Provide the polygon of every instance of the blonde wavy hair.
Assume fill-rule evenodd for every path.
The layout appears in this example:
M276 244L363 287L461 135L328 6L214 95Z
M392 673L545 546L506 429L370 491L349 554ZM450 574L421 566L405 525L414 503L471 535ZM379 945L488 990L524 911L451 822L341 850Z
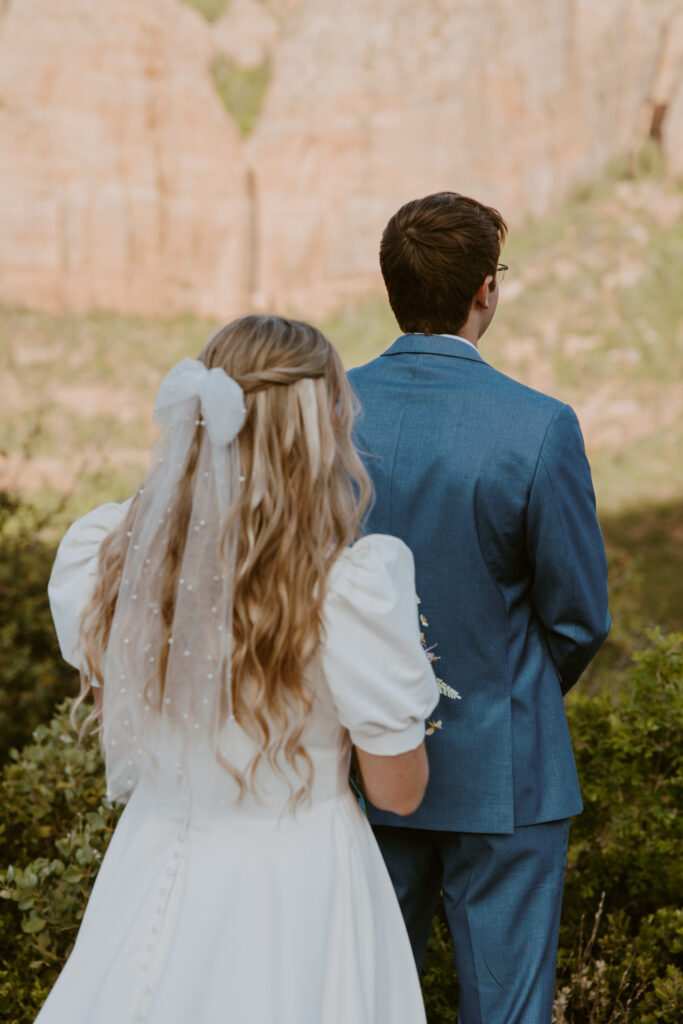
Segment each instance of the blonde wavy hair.
M302 740L315 696L304 675L321 642L326 581L330 568L343 549L360 535L361 520L371 498L371 483L351 439L357 405L336 350L319 330L305 323L274 316L250 315L231 322L216 333L198 356L208 369L220 367L241 385L245 395L246 419L238 438L243 485L226 523L222 545L233 525L238 532L233 597L232 703L235 719L256 744L257 752L245 779L225 764L239 782L241 794L254 787L257 768L264 756L277 769L282 755L303 781L296 802L309 790L313 775L312 764ZM103 670L136 503L134 498L125 520L101 544L94 593L80 620L80 646L85 662L76 708L88 696L93 678L106 687ZM191 515L196 469L205 432L198 425L171 513L171 529L157 598L165 631L158 655L160 707L181 564ZM98 720L98 697L82 728Z

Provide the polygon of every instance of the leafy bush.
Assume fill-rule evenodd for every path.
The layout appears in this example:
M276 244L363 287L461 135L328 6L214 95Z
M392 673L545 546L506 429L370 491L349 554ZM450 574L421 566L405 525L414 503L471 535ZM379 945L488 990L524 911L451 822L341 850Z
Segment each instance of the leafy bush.
M41 539L41 533L53 513L41 517L35 509L0 491L0 763L4 761L10 748L28 741L34 728L52 715L56 702L75 689L74 671L62 661L52 623L47 596L47 584L55 549Z
M575 697L568 709L585 808L572 827L560 947L558 998L567 999L557 1024L632 1021L677 1021L683 1018L683 974L673 961L683 951L683 911L680 907L683 879L681 808L683 786L683 633L665 636L653 631L650 647L634 656L634 664L620 697ZM582 941L583 932L592 930L587 943Z
M20 753L13 751L10 762L5 766L0 787L0 839L3 845L3 869L0 873L0 1018L14 1024L32 1021L71 950L98 868L120 812L104 800L105 785L103 766L96 740L91 737L79 745L69 722L70 699L63 702L50 724L37 727L32 743Z
M683 783L683 634L652 634L649 649L637 654L619 695L571 698L568 709L586 809L572 825L559 955L554 1024L674 1024L683 1019L683 975L679 966L683 943L683 912L678 905L681 889L681 826L676 814ZM36 730L33 743L11 757L0 782L0 839L4 845L0 875L0 1016L10 1024L26 1024L33 1019L70 949L100 862L119 813L105 801L102 764L95 740L78 745L68 724L69 701L65 701L51 723ZM457 988L447 927L442 908L435 921L422 979L428 1019L433 1024L457 1024Z
M568 909L564 919L571 930L577 926L584 904L597 908L604 891L606 914L622 910L638 920L664 906L672 905L683 890L683 862L679 856L682 837L680 809L683 793L683 634L662 635L654 631L650 648L634 656L634 665L621 695L615 700L608 695L595 698L577 697L570 701L568 711L576 759L582 785L584 811L573 824L566 893Z
M683 910L679 907L683 883L681 819L677 812L683 798L683 633L665 636L653 631L648 649L634 656L633 665L617 695L573 696L567 705L585 809L572 823L560 940L554 1024L672 1024L683 1019L683 974L679 967L683 947ZM451 944L441 907L433 929L422 978L429 1021L438 1024L456 1024Z

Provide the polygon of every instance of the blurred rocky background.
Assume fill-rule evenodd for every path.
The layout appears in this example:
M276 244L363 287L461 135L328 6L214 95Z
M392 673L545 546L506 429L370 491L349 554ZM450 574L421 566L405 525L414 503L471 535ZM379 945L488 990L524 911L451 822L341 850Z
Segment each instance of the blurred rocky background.
M377 241L388 216L406 199L443 188L472 194L500 208L514 225L553 212L578 185L594 181L615 158L633 160L649 136L661 141L668 175L683 178L683 4L678 0L381 0L66 0L2 0L0 20L0 301L53 312L104 310L157 316L187 311L224 318L257 307L278 307L320 318L346 300L378 288Z
M683 0L382 0L96 0L0 0L0 488L35 494L79 488L84 500L127 492L143 468L153 434L148 413L159 376L174 358L197 351L216 323L257 308L292 313L322 322L349 365L370 358L392 341L397 329L384 301L377 263L378 238L389 215L407 199L443 188L472 194L499 207L513 228L503 259L511 265L498 318L484 345L484 355L507 373L576 405L595 469L601 511L680 498L683 391Z

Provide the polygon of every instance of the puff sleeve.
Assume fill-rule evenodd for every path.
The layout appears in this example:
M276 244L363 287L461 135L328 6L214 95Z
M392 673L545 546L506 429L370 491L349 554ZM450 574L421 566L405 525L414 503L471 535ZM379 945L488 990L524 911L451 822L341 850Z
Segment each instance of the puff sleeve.
M121 504L109 503L98 507L72 524L59 545L48 585L48 594L51 611L62 655L67 662L75 667L79 668L78 639L80 617L93 591L99 548L106 536L124 520L132 499Z
M424 721L440 698L435 676L420 641L413 557L407 546L397 538L376 534L364 538L341 555L330 573L325 608L325 636L322 652L323 669L341 722L349 731L352 742L362 750L375 755L397 755L416 748L425 736Z

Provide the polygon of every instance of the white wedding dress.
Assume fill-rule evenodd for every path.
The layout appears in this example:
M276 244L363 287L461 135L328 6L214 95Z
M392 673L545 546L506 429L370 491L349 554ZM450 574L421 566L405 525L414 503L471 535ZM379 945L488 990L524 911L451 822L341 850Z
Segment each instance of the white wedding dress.
M251 795L212 814L188 815L157 807L152 786L143 778L131 796L105 855L73 952L37 1019L40 1024L407 1024L425 1022L417 973L399 907L371 830L348 786L351 743L373 754L394 755L416 748L424 734L424 720L439 699L434 674L420 645L412 555L402 542L384 535L371 535L342 554L330 573L325 608L325 641L309 673L317 694L305 742L315 770L310 801L293 815L285 810L291 790L277 774L262 772L258 800ZM61 647L67 660L76 663L78 618L90 593L99 543L124 516L125 506L105 505L75 523L61 542L50 584L50 598ZM234 762L246 764L252 751L243 730L229 722Z

